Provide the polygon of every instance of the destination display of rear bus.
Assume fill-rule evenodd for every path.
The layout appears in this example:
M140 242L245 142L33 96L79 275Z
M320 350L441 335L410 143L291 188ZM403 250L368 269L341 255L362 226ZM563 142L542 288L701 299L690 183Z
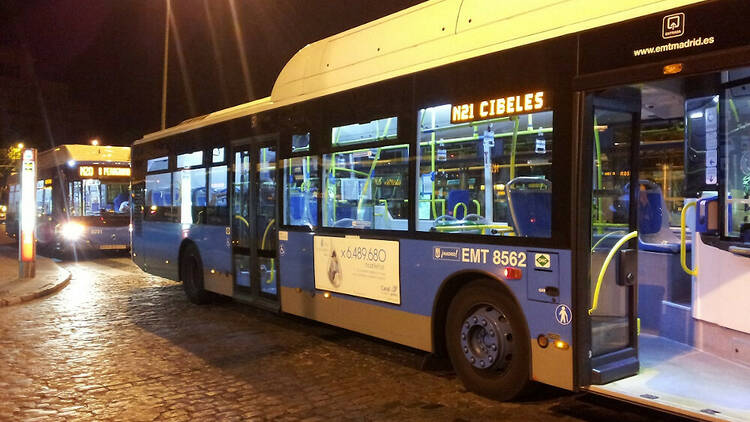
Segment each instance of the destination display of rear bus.
M145 271L182 282L188 298L199 305L220 294L270 310L305 317L447 357L468 390L506 401L523 395L534 381L575 391L588 391L699 419L750 420L750 323L745 304L750 296L750 129L750 3L734 0L546 1L503 5L487 0L433 0L312 44L299 51L282 70L269 97L203 116L143 137L133 144L133 260Z
M38 171L36 191L37 215L36 239L41 249L59 253L75 249L114 250L125 250L129 248L130 238L128 229L130 220L130 147L122 147L85 145L61 145L53 149L38 153ZM14 175L9 178L9 206L6 230L10 236L17 237L17 205L20 197L20 187Z

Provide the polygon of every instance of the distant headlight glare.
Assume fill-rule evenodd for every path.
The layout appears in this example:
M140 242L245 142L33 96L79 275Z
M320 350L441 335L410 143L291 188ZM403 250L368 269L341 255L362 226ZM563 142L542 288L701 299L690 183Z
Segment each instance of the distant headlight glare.
M81 223L69 222L62 225L61 229L61 233L64 239L69 240L73 240L71 241L77 240L83 235L85 227Z

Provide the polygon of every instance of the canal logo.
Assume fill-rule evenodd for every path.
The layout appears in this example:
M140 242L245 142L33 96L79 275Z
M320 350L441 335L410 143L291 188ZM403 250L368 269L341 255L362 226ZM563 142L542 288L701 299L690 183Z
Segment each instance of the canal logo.
M565 304L561 304L556 308L555 312L555 316L558 323L562 325L570 325L572 318L572 312L570 308Z
M550 256L551 255L547 254L536 253L535 256L534 260L535 264L535 268L540 268L549 269L551 265L551 261Z
M662 37L666 39L678 37L683 35L685 31L685 13L676 13L674 14L668 15L663 18L662 33Z
M436 260L441 260L460 261L459 248L455 247L434 247L434 251L433 258Z

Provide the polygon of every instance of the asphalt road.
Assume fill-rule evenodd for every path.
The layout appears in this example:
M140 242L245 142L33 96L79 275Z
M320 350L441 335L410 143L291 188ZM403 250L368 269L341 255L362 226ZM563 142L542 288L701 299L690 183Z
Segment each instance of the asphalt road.
M450 370L422 370L423 352L302 319L269 313L229 301L200 307L187 302L180 284L141 272L126 256L89 255L86 262L60 262L74 274L70 286L53 296L0 310L0 420L265 420L458 421L491 420L520 421L620 421L683 420L621 402L587 394L576 394L552 388L542 388L535 396L522 402L502 403L488 400L466 391Z

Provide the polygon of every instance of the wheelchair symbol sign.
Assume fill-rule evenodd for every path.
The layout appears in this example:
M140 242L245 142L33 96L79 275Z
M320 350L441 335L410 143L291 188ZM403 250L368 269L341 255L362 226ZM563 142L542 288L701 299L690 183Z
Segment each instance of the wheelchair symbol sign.
M561 304L556 308L555 312L555 316L558 323L562 325L570 325L572 318L572 312L570 308L565 304Z

